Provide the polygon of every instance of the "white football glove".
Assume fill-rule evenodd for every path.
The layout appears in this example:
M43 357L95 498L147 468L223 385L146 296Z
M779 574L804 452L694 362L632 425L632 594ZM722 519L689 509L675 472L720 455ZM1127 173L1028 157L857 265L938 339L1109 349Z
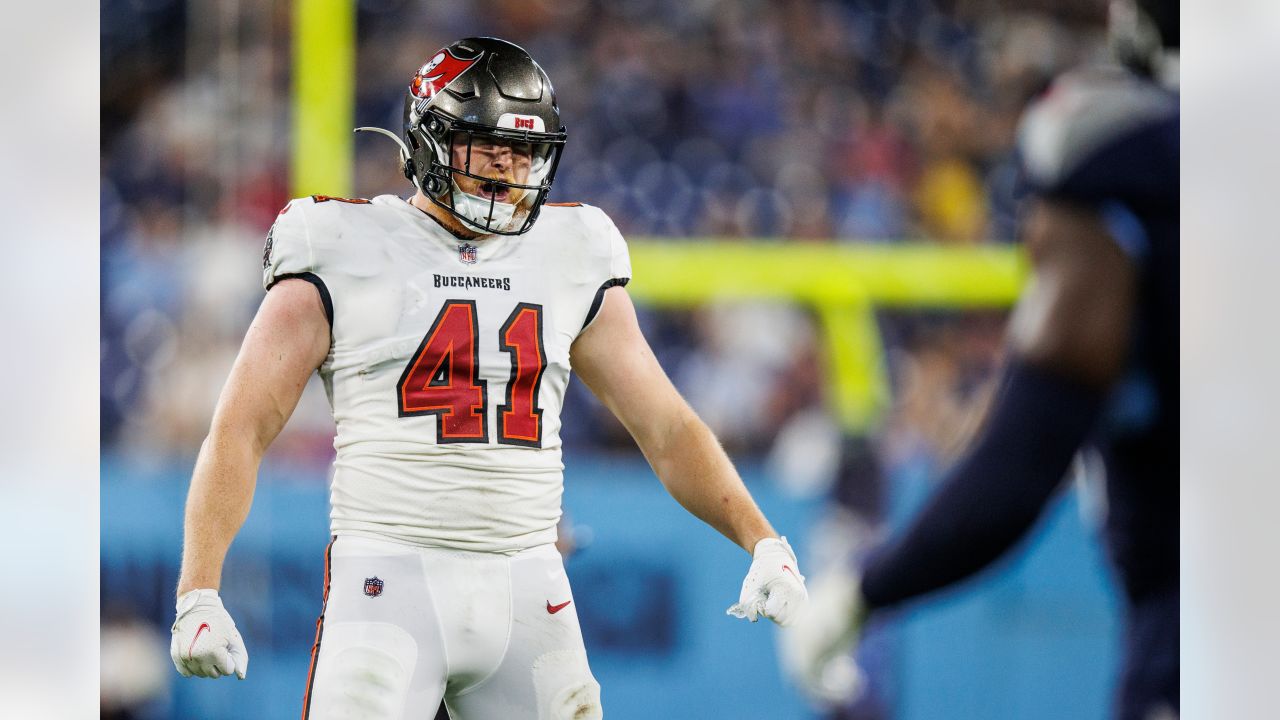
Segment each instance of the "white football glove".
M845 568L838 568L815 577L808 612L793 626L780 633L780 658L785 672L804 693L821 704L840 704L853 700L862 692L865 682L861 671L853 660L851 652L859 639L866 616L857 575Z
M177 615L171 630L171 657L177 670L185 677L195 676L215 678L233 674L244 680L247 672L248 655L243 641L231 617L225 610L216 590L198 589L183 594L177 601Z
M785 537L761 539L754 547L752 564L742 585L739 601L727 609L728 615L756 622L759 616L763 616L782 626L786 626L793 622L803 611L808 599L803 576L799 573L796 558Z

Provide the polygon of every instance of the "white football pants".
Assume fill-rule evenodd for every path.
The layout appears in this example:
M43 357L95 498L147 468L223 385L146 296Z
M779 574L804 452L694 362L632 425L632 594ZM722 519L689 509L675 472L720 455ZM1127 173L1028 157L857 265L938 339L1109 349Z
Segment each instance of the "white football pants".
M510 556L405 545L361 537L338 536L327 551L325 605L318 623L302 719L432 720L443 696L453 720L588 720L602 718L599 686L589 670L579 624L560 553L549 543Z

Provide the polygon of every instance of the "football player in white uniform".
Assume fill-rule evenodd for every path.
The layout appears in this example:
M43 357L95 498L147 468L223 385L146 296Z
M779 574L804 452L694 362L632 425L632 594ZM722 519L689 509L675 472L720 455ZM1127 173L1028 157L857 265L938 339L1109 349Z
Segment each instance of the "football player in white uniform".
M757 508L718 442L673 388L641 334L626 286L631 274L626 243L606 214L591 206L545 204L566 137L549 79L523 49L494 38L468 38L444 48L416 73L406 97L403 134L397 137L403 169L418 191L409 201L393 196L354 200L316 196L289 202L268 234L263 282L268 291L230 374L194 471L186 510L183 560L171 649L179 673L209 677L246 674L248 653L217 593L224 556L249 510L260 458L292 412L311 372L320 371L337 426L325 599L317 629L303 718L428 718L443 698L456 720L601 718L599 687L590 672L562 559L554 547L562 493L560 413L571 367L627 428L667 489L683 506L753 555L732 615L789 624L808 599L794 554Z

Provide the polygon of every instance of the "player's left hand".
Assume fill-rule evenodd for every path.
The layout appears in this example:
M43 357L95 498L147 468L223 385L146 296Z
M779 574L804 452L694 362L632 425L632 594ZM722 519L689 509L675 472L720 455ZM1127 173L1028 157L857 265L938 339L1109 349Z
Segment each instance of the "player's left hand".
M184 594L177 600L177 615L172 627L171 657L177 670L185 677L196 676L214 678L234 674L243 680L247 672L248 654L242 638L230 616L225 609L217 591L213 589L197 589Z
M790 625L803 611L808 599L803 577L799 572L796 557L785 537L761 539L756 545L753 552L753 560L742 586L739 601L728 608L727 614L755 622L761 615L782 626Z
M811 607L797 623L780 634L779 653L785 674L810 698L819 704L838 705L855 699L863 690L865 683L862 673L853 659L852 652L860 638L867 615L866 606L862 599L858 574L844 567L836 567L814 577Z

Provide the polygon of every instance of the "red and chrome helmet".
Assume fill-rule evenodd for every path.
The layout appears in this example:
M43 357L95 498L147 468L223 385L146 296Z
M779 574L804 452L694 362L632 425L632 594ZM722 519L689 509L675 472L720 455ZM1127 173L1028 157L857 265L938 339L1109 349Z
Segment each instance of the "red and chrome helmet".
M486 234L518 235L530 230L548 196L566 138L551 82L545 72L521 47L497 38L466 38L441 49L416 71L405 97L401 143L403 171L409 180L434 202L474 230ZM491 179L472 172L472 150L477 144L519 145L531 157L527 177L520 183ZM480 195L464 192L457 181L460 176L481 182L487 191ZM499 198L519 197L509 204Z

